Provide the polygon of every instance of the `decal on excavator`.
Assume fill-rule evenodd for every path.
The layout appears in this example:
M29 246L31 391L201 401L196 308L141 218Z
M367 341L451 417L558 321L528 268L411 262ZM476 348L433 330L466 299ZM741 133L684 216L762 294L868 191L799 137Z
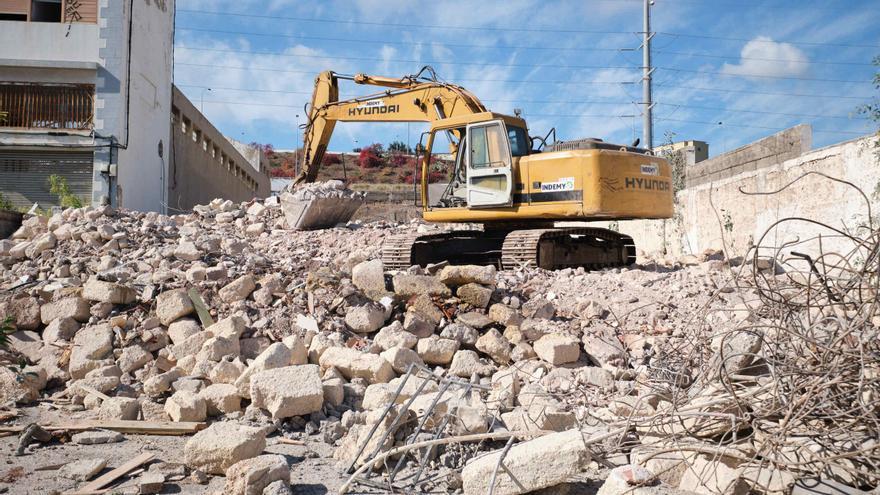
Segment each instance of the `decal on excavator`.
M640 189L647 190L668 191L670 188L670 183L666 181L654 179L637 178L625 177L625 189Z
M540 184L540 190L544 192L565 191L574 190L575 182L574 177L565 177L561 178L554 182L545 182Z
M363 104L348 110L349 116L355 116L377 114L399 113L399 105L396 104L392 105L385 105L384 100L375 100L366 102Z

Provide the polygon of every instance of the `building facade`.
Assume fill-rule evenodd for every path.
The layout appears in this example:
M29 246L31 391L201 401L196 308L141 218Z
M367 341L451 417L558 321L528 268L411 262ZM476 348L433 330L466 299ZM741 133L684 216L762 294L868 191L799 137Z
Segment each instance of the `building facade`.
M37 203L44 207L57 205L57 197L49 192L48 177L57 174L65 179L71 191L86 204L106 205L144 211L168 211L172 194L177 204L187 203L172 182L173 162L173 76L174 0L0 0L0 112L6 112L0 123L0 193L21 208ZM216 197L241 198L239 188L215 188ZM207 154L188 166L194 167L210 161ZM241 164L247 161L241 156L234 157ZM177 160L177 172L181 169L182 158Z

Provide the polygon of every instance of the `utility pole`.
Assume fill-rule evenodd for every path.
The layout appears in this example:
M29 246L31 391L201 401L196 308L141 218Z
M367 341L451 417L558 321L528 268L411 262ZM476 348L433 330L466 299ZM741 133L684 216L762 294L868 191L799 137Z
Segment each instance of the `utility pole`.
M653 69L651 65L651 40L654 34L650 29L650 8L654 1L652 0L644 0L644 10L643 41L642 45L643 57L643 125L643 140L642 147L649 150L653 150L653 126L652 111L653 107L652 94L652 75Z

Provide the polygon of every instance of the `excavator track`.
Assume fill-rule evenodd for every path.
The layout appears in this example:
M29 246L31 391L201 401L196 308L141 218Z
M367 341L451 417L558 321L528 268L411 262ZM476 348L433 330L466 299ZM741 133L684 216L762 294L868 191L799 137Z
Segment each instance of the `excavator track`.
M627 265L635 262L635 247L631 237L610 230L598 228L546 228L509 231L499 230L478 231L467 230L428 234L409 233L394 236L386 240L382 250L382 260L386 267L394 269L404 269L414 265L424 265L446 261L453 263L482 264L492 264L505 269L513 269L525 266L536 266L547 269L557 269L569 267L584 267L588 269L597 269Z
M634 263L636 259L635 245L631 237L611 230L598 228L554 228L552 229L533 229L512 231L505 238L502 248L501 264L504 269L512 269L524 266L536 266L547 269L557 269L569 267L583 267L589 269L597 269L628 265Z

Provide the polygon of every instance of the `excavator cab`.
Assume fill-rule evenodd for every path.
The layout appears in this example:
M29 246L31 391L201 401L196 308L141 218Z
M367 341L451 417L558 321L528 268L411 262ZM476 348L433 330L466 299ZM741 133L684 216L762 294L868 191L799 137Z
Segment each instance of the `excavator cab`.
M524 122L517 118L487 112L456 119L446 119L439 121L431 128L423 172L423 182L428 198L432 198L432 186L427 183L427 173L434 147L435 137L442 133L449 137L454 164L450 179L438 202L431 201L427 206L446 207L466 207L470 209L508 207L513 205L514 171L518 157L528 154L528 138Z

